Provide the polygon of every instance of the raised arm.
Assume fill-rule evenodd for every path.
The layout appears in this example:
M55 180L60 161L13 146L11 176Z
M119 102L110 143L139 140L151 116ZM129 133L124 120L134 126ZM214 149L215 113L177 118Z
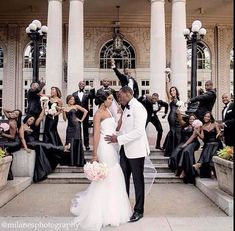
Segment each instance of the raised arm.
M166 78L166 92L168 100L169 103L171 99L170 92L170 83L169 78Z
M3 112L5 116L9 119L10 117L10 113L13 111L8 109L3 108Z
M127 85L128 83L127 75L126 77L124 74L120 73L120 72L116 67L114 59L112 57L111 62L111 67L114 71L115 73L122 85Z
M40 114L36 121L35 122L35 127L38 127L39 126L41 121L42 121L45 114L45 109L43 109Z

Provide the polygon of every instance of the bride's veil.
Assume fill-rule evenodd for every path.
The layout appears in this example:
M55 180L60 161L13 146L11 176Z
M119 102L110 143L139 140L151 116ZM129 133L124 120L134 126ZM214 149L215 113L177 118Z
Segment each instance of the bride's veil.
M111 113L114 118L117 123L119 119L121 115L122 114L118 113L119 106L116 100L115 99L114 97L113 100L112 104L109 108L110 113Z
M157 171L154 166L149 156L146 156L145 159L144 168L144 172L145 190L145 198L148 195L151 189L157 175ZM131 176L130 191L130 197L131 199L135 198L135 193L133 181Z

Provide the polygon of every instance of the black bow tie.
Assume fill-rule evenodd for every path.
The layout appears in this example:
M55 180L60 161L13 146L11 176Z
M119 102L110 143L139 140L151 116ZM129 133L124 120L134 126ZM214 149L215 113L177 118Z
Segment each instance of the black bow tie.
M128 104L126 104L125 107L126 108L129 110L130 109L130 105Z
M84 89L80 89L79 92L84 92Z

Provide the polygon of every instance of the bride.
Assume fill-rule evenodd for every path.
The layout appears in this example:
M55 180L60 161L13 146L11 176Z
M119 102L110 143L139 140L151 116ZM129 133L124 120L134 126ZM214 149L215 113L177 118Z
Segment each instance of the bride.
M118 147L114 144L109 144L104 140L104 136L115 134L117 129L117 124L109 109L113 101L113 95L109 92L103 92L96 95L95 104L100 106L93 118L94 130L93 153L92 160L104 163L108 166L108 175L104 180L98 181L93 181L89 186L85 192L79 193L76 196L72 201L70 212L77 216L76 221L81 228L89 230L99 230L103 227L108 225L115 226L128 222L132 213L130 202L127 193L126 194L125 182L122 170L119 164Z

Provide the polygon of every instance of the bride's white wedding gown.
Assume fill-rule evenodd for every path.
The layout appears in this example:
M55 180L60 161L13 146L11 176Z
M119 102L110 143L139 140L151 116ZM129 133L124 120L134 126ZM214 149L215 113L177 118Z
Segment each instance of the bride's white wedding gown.
M111 135L116 133L116 127L117 125L113 117L109 117L101 122L100 131L100 138L97 153L99 163L105 163L108 167L108 176L103 180L95 182L93 180L86 191L77 194L75 198L72 201L70 212L77 216L76 221L81 228L88 230L100 230L104 226L110 225L115 226L128 222L132 213L130 202L127 193L126 194L125 182L122 170L119 164L118 146L114 144L109 144L104 139L104 135Z

